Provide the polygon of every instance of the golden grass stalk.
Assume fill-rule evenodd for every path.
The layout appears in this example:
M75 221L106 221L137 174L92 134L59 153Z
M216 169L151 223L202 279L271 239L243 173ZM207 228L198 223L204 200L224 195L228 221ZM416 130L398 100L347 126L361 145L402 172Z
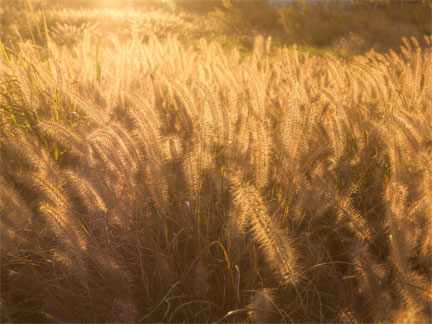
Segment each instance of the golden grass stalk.
M245 216L237 215L251 223L251 228L254 239L259 243L266 257L267 262L270 264L280 281L286 285L291 284L297 286L301 278L301 268L295 248L292 239L280 228L276 224L266 209L264 201L257 188L252 185L243 182L238 178L230 178L233 186L234 204L241 212Z

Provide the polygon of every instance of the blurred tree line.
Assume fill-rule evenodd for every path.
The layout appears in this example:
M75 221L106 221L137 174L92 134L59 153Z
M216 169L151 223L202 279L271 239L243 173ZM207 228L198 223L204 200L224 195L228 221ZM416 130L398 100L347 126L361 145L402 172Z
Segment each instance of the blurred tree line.
M372 48L383 50L398 46L401 42L401 38L413 36L419 39L432 34L432 1L418 0L374 0L330 1L283 0L263 1L225 0L196 1L192 0L170 0L175 2L177 8L181 10L190 10L207 14L218 21L222 30L226 32L245 34L255 31L259 33L272 35L285 43L298 43L306 45L322 47L333 46L347 47L347 50L362 51Z

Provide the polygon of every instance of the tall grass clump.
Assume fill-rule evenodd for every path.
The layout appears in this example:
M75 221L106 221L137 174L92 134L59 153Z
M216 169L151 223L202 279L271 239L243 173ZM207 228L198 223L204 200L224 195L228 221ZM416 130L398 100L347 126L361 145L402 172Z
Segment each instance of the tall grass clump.
M8 322L313 322L431 322L432 116L432 54L429 37L422 48L415 39L405 40L400 53L365 54L346 62L329 55L319 57L293 49L271 47L271 39L257 38L251 56L240 55L239 49L224 51L218 44L201 40L196 48L184 48L175 36L142 38L136 32L125 38L113 35L101 43L89 30L72 46L56 44L47 29L47 43L41 47L25 41L2 45L3 55L0 67L1 145L1 321Z

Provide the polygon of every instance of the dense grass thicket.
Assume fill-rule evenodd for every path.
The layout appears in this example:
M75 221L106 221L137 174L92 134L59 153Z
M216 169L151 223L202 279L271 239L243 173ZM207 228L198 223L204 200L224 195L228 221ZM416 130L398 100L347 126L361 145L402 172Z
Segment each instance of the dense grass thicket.
M345 61L330 55L315 56L298 50L274 47L271 38L256 37L251 55L221 48L221 44L198 39L192 48L173 36L144 35L133 28L124 35L113 34L101 39L90 25L83 25L82 34L71 43L62 43L68 33L63 25L52 30L36 24L37 13L27 15L31 39L3 41L0 71L1 163L1 322L228 322L349 323L372 322L425 323L431 321L432 285L432 38L405 40L400 52L373 53L357 56ZM147 17L155 31L184 18L155 11ZM107 14L104 10L85 13L88 17Z

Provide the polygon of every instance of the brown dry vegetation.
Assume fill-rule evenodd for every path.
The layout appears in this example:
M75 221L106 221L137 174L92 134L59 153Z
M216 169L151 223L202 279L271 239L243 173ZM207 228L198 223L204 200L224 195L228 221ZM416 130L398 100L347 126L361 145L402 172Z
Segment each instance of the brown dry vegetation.
M431 38L423 40L427 46L420 48L416 39L406 40L400 53L361 55L347 63L332 56L318 57L297 51L272 47L271 38L256 37L252 55L245 57L236 49L226 53L218 44L201 41L196 49L185 49L174 37L141 39L136 33L127 41L113 36L101 47L88 31L71 49L51 42L47 31L45 48L26 42L16 42L13 49L4 50L1 66L1 322L227 322L431 322L432 214L432 65Z

